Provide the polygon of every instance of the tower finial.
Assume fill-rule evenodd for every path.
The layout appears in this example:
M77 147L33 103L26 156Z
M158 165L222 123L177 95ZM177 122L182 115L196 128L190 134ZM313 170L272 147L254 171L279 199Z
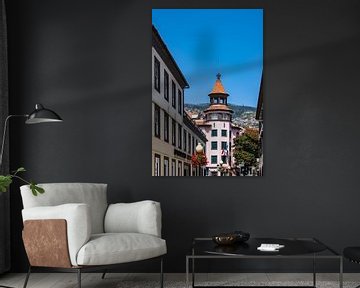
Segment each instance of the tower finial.
M216 76L219 81L221 77L221 76L220 72L219 74L218 72Z

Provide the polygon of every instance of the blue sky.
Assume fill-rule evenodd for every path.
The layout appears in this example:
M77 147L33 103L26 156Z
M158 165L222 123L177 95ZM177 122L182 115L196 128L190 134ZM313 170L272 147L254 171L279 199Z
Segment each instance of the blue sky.
M221 80L226 90L230 95L228 99L229 103L256 107L263 64L263 9L152 9L152 23L158 31L183 73L191 88L185 90L185 103L205 103L209 102L208 96L214 84L218 72L222 74Z

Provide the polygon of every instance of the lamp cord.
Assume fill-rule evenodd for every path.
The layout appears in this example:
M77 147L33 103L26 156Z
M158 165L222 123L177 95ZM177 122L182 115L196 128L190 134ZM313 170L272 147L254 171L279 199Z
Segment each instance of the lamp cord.
M28 117L27 113L22 115L8 115L5 120L3 133L2 144L0 154L0 169L2 165L2 164L4 149L6 139L6 135L8 123L9 119L15 117Z

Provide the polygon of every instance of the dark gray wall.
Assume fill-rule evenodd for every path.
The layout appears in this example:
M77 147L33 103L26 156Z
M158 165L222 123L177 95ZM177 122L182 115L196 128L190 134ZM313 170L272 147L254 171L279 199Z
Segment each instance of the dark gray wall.
M3 0L0 3L0 104L0 127L1 135L3 135L5 120L8 114L8 77L7 36L5 4ZM0 193L0 269L0 274L10 270L10 200L9 193ZM6 141L3 157L0 166L0 174L8 173L9 165L9 158L8 141Z
M208 236L220 231L243 229L255 236L300 237L315 236L339 250L348 245L360 245L360 202L358 173L360 132L359 123L360 1L275 1L197 1L196 7L227 7L232 8L263 7L265 12L264 56L265 138L265 176L260 178L157 178L151 177L151 1L92 1L37 0L27 1L13 0L8 2L11 112L22 113L32 110L33 104L39 102L56 110L66 121L60 125L40 125L25 127L21 121L13 121L11 129L11 162L13 169L23 164L29 171L27 176L41 182L104 182L109 184L109 202L153 199L161 202L163 213L163 235L169 244L166 271L179 272L185 269L185 255L194 236ZM21 237L21 200L15 184L12 193L12 271L23 271L26 263ZM153 1L153 7L190 7L195 5L190 1ZM131 271L155 271L154 264L124 266ZM281 263L268 269L276 270L286 266ZM260 268L269 267L260 262L251 264ZM224 270L230 268L230 264L219 267ZM235 66L235 70L249 67ZM345 269L358 269L350 265Z

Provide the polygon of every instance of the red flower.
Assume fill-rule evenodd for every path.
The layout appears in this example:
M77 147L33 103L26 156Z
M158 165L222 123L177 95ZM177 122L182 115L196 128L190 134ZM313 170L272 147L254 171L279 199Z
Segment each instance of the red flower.
M202 166L206 166L208 163L207 157L206 157L205 153L195 153L197 154L193 154L192 157L191 162L192 160L192 165L198 167Z

